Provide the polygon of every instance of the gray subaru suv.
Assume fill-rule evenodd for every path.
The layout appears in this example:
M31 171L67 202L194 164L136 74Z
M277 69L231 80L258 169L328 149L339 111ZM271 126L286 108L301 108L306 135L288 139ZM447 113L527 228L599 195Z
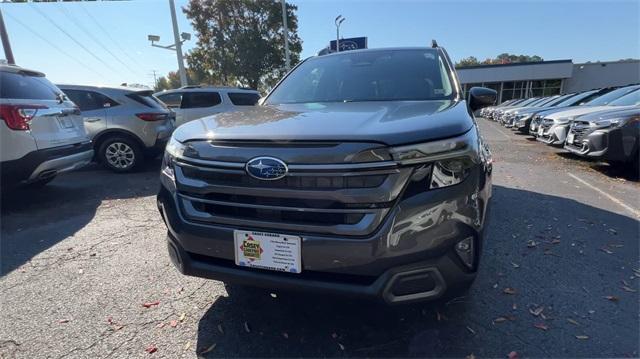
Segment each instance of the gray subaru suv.
M176 267L184 274L274 290L312 291L377 298L391 304L435 299L467 289L476 277L491 191L492 157L479 132L472 111L495 103L496 92L486 88L472 88L466 101L446 50L434 43L433 47L356 50L309 58L298 65L278 83L260 105L246 110L205 117L182 125L172 134L163 159L158 205L167 226L169 255Z

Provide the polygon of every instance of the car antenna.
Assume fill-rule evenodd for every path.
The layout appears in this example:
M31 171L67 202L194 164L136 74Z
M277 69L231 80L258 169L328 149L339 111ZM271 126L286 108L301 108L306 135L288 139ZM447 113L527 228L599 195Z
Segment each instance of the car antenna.
M434 39L432 39L432 43L431 47L434 48L435 48L439 47L437 41Z

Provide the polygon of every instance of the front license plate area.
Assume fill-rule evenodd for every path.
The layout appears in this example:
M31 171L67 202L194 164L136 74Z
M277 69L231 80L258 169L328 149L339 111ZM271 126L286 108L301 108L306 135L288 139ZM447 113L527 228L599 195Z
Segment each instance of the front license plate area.
M573 133L569 133L567 137L567 143L569 144L573 144L575 136L575 134Z
M244 267L257 268L290 273L301 273L301 237L281 234L252 231L248 231L234 230L234 242L235 264Z

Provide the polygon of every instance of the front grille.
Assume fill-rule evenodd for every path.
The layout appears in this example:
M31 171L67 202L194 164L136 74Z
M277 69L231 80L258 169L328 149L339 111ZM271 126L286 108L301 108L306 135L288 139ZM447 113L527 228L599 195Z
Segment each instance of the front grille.
M253 228L281 232L329 234L347 236L364 236L372 232L380 225L404 187L412 172L412 168L398 168L392 163L382 167L379 163L359 163L350 168L348 164L299 165L289 164L289 173L282 179L270 181L253 178L244 171L242 163L229 163L211 162L211 166L201 162L196 163L182 160L174 163L174 169L180 209L187 220L200 223L209 223L240 228Z
M549 130L552 126L554 122L552 119L543 119L541 125L540 125L544 130L545 132Z
M578 146L593 130L590 126L588 122L574 122L570 129L569 133L574 133L574 145Z
M205 180L212 184L237 186L244 187L262 187L279 188L302 189L320 189L329 190L349 188L370 188L380 186L385 179L386 175L358 175L346 177L344 176L288 176L278 180L272 181L264 181L249 176L242 170L230 172L216 172L196 167L183 165L183 169L185 176Z

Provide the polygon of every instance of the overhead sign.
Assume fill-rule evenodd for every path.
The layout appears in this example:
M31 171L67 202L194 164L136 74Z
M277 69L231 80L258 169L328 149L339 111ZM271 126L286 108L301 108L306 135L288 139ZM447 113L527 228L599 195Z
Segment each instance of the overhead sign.
M339 43L340 51L346 51L360 49L367 49L367 37L356 37L354 38L350 38L340 39ZM336 40L332 40L330 43L330 48L332 52L336 52Z

